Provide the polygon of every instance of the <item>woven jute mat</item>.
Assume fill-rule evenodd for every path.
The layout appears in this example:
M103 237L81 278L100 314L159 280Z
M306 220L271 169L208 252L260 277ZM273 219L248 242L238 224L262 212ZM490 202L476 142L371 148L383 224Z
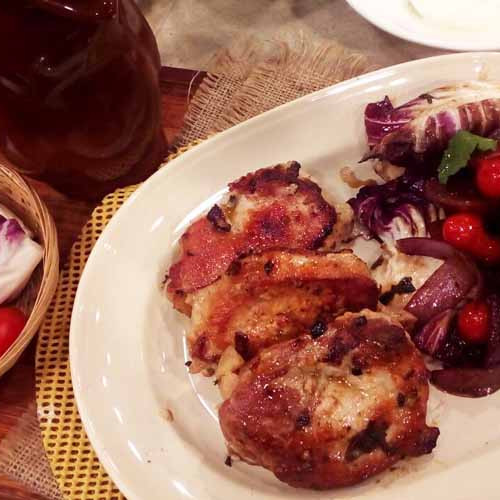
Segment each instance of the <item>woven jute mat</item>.
M57 291L40 332L36 360L36 374L37 404L22 417L9 437L0 444L0 471L27 485L35 492L56 500L63 498L74 500L103 500L123 498L100 464L88 440L77 410L72 388L69 364L69 327L74 298L81 274L94 244L111 218L137 186L131 186L108 195L93 213L72 249L68 261L62 271ZM338 45L307 40L297 35L292 38L285 36L270 42L244 40L231 49L222 51L214 57L209 75L205 78L191 102L183 130L178 142L178 154L211 135L293 99L360 74L370 69L368 62L363 56L355 54Z

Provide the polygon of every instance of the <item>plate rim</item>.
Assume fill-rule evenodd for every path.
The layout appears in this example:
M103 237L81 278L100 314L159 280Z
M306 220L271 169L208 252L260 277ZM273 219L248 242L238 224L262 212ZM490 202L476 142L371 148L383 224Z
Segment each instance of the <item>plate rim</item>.
M475 52L487 52L500 50L500 40L495 43L480 43L472 44L467 42L453 41L437 37L429 38L414 35L396 27L385 21L383 17L373 16L373 0L363 1L365 0L345 0L354 11L368 22L385 32L391 35L410 42L429 47L453 51L459 51L464 53Z
M341 93L346 87L350 87L361 80L361 85L366 80L374 80L378 77L382 78L388 73L398 70L440 60L470 60L471 66L475 59L497 59L500 63L500 52L475 51L433 56L396 64L363 74L295 99L238 124L205 140L200 144L167 163L169 168L161 168L167 164L162 164L158 171L148 178L136 189L111 218L93 247L85 265L76 293L72 310L69 332L69 357L71 377L75 403L85 431L95 453L99 460L114 483L125 496L130 499L141 499L137 495L137 491L130 487L126 478L122 478L105 449L106 447L98 432L91 423L84 391L79 382L79 373L83 373L76 351L78 315L83 301L84 291L88 286L92 268L101 251L107 237L133 207L136 200L162 177L171 175L170 172L177 169L177 165L198 154L205 149L214 147L228 136L243 127L264 121L270 116L277 114L288 108L324 95L329 95L333 93Z

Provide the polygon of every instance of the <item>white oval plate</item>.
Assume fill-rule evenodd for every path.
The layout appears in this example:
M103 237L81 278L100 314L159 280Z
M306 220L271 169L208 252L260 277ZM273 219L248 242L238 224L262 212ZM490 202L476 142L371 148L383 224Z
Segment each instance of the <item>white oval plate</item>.
M184 335L189 321L174 311L161 292L161 283L180 235L191 221L217 201L228 182L260 167L292 159L302 162L304 171L311 173L329 195L343 201L351 194L338 178L338 168L356 162L365 150L363 110L367 103L383 98L385 94L400 103L440 84L485 77L500 80L500 54L461 54L411 62L382 70L330 87L278 108L220 134L179 157L148 180L118 211L92 251L78 290L71 323L70 356L74 390L83 423L96 452L115 483L130 500L191 499L201 500L318 499L422 500L467 499L476 498L479 484L482 500L498 499L497 466L500 461L500 394L480 400L461 399L432 391L429 421L439 424L442 432L434 455L400 464L396 472L387 473L360 486L331 493L294 490L263 469L236 462L231 469L223 464L227 453L215 414L220 399L211 379L187 375ZM167 412L171 411L175 420L168 422Z
M484 26L478 25L476 29L467 30L442 27L425 21L410 5L408 0L346 0L348 4L362 16L377 27L400 38L413 42L443 49L461 51L480 51L500 49L500 31L496 29L485 30ZM481 7L471 2L471 9Z

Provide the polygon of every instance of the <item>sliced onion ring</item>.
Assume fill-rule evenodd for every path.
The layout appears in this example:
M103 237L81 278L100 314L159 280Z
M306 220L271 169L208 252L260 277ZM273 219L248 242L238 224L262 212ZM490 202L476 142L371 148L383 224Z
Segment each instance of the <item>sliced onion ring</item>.
M442 390L455 395L476 398L487 396L499 390L500 388L500 365L490 368L448 368L440 370L436 370L431 373L431 382L437 387Z
M417 346L427 352L433 349L438 350L446 340L445 332L455 311L467 300L475 300L482 294L483 284L482 276L474 261L445 242L424 238L410 238L397 241L400 251L410 255L422 255L441 259L445 261L414 295L406 307L407 311L418 317L421 328L415 338ZM494 311L490 326L490 336L485 366L476 368L459 367L436 370L431 373L431 382L438 388L446 392L459 396L478 398L486 396L500 390L500 327L500 297L489 298L489 305ZM425 337L426 329L432 329L432 334Z
M490 368L500 364L500 295L496 294L491 294L486 301L490 311L489 328L487 350L485 360L485 367Z
M429 238L421 238L416 237L412 238L406 238L398 240L397 243L398 249L402 252L408 255L417 255L431 257L438 259L445 260L456 255L458 253L456 249L448 243L442 241Z
M452 309L448 309L436 315L412 336L415 344L421 351L433 356L441 350L446 343L450 326L457 312Z
M472 212L485 214L491 210L491 202L480 197L480 195L463 186L458 185L454 188L439 183L437 179L433 178L425 182L424 189L424 195L426 199L435 204L442 207L448 211L455 212Z
M402 252L411 255L419 255L437 258L445 261L414 294L405 309L418 318L420 326L428 322L437 315L447 310L456 309L462 305L466 300L475 299L479 296L482 288L482 280L480 272L474 262L468 257L447 243L427 238L409 238L398 240L397 245Z

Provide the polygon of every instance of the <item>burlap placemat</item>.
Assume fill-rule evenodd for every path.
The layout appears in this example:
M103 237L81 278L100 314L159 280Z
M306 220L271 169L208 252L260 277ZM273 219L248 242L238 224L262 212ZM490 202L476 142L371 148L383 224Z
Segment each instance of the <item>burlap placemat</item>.
M70 258L62 273L57 293L44 323L39 340L36 372L38 412L42 434L41 438L34 410L27 412L19 421L11 436L0 444L0 471L27 485L37 493L56 500L64 497L72 500L95 499L105 500L122 498L104 471L93 451L83 429L75 404L70 381L68 354L68 334L72 306L81 273L96 239L124 200L136 187L130 187L107 196L103 203L94 212L71 251ZM231 50L225 50L216 55L210 66L212 73L206 77L192 101L186 119L186 124L177 144L181 148L283 103L332 84L360 74L370 69L366 59L339 46L306 40L302 37L292 40L283 38L265 43L246 40L238 44ZM42 438L47 452L46 456L42 446Z
M18 422L16 426L2 442L0 446L0 469L2 473L22 483L34 492L54 500L62 500L63 496L53 476L50 464L47 459L45 449L43 445L37 413L36 403L33 401Z
M196 140L200 140L285 103L325 87L356 76L374 69L365 56L351 51L339 44L306 38L304 34L283 32L276 39L265 41L249 38L239 41L229 50L222 50L215 55L209 66L209 73L200 86L190 106L179 142L179 146L185 146Z

